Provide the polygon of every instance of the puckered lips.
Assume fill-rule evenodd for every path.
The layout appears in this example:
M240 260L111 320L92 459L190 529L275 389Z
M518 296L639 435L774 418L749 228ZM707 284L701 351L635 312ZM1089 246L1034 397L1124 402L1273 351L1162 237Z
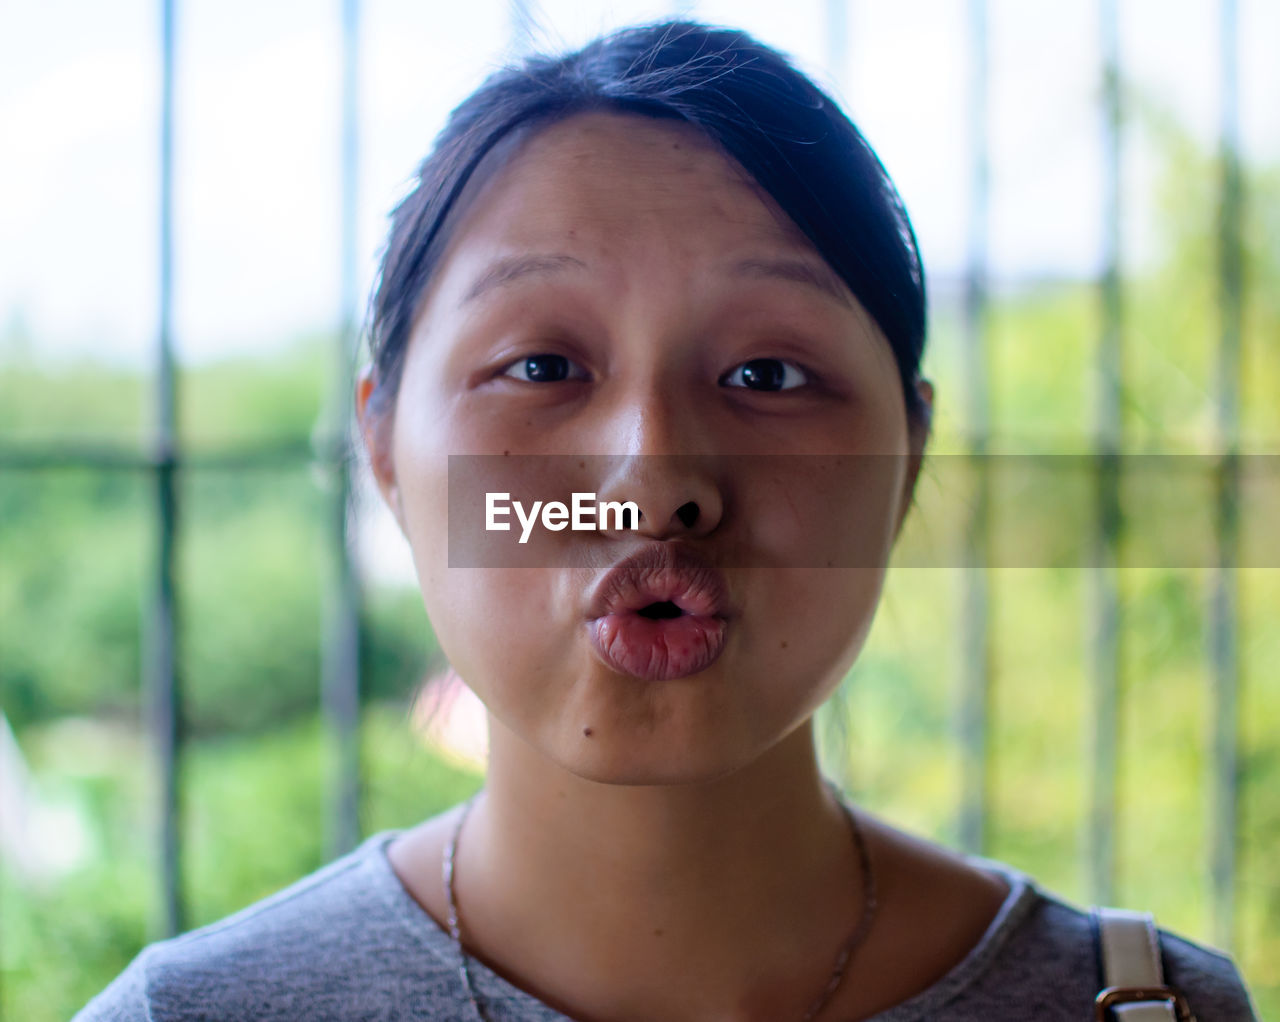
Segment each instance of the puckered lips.
M709 667L723 652L729 608L728 588L722 573L687 546L676 542L655 541L614 565L595 586L588 613L588 631L597 654L611 669L643 680L664 681L693 675Z

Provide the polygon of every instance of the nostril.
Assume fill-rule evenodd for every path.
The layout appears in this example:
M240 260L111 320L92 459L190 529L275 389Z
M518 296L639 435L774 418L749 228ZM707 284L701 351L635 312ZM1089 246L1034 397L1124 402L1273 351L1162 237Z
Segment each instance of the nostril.
M677 517L686 528L691 528L696 522L699 516L699 510L698 505L694 502L690 501L678 508L675 513Z

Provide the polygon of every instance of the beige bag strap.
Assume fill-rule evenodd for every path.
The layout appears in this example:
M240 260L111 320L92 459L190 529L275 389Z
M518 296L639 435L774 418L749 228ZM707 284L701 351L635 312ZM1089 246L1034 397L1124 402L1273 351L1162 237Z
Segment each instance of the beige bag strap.
M1095 1002L1095 1022L1195 1022L1187 1003L1181 993L1167 986L1164 980L1158 932L1151 914L1108 908L1095 908L1092 912L1104 986Z

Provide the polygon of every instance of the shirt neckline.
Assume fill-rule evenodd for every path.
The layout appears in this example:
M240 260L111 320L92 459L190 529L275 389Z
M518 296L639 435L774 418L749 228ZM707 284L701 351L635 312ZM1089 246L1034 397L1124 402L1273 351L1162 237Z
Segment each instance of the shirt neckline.
M983 975L1032 908L1040 893L1028 875L1002 862L966 854L967 863L998 875L1007 882L1010 890L980 939L958 963L931 985L905 1001L867 1018L864 1022L914 1022L931 1016ZM448 932L414 899L392 867L387 854L388 845L405 831L391 828L370 836L354 854L371 864L376 884L394 915L437 960L452 969L461 969L462 959ZM536 1018L543 1022L572 1022L567 1016L493 971L483 962L471 956L468 961L474 987L484 1001L500 1002L523 1018Z

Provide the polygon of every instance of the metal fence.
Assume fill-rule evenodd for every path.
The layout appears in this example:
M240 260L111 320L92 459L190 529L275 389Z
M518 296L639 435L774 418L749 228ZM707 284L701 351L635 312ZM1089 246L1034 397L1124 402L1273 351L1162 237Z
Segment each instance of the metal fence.
M177 0L162 0L162 101L159 134L159 324L154 377L154 427L148 452L106 446L0 447L0 469L23 472L85 467L107 472L140 472L150 476L155 510L154 557L145 644L146 719L161 784L158 841L164 935L184 931L179 824L183 811L182 679L179 674L176 623L182 607L174 560L183 535L183 510L176 494L179 476L213 467L246 470L310 462L328 475L329 527L334 563L326 591L321 690L332 763L327 852L337 856L358 841L359 590L349 542L352 483L347 455L352 411L350 375L359 338L356 203L358 156L357 80L360 25L359 0L342 0L341 154L341 321L333 357L339 368L320 442L276 445L195 456L183 452L177 433L173 309L175 80L179 72ZM1113 901L1120 661L1123 626L1116 571L1123 524L1120 509L1121 396L1124 373L1120 341L1125 311L1121 256L1123 134L1118 0L1099 0L1103 78L1098 129L1102 143L1104 265L1097 284L1102 326L1096 349L1096 478L1090 663L1093 743L1086 841L1091 899ZM1238 824L1237 583L1240 408L1239 389L1243 294L1241 225L1243 201L1239 148L1236 0L1219 0L1221 71L1218 296L1216 426L1221 454L1217 478L1216 530L1219 554L1210 609L1212 716L1210 855L1213 939L1221 947L1232 946ZM990 478L985 468L990 430L986 344L989 297L988 2L969 0L967 46L971 55L968 100L972 191L969 197L968 262L963 291L965 424L969 451L978 466L978 494L966 526L970 549L981 552L990 547ZM983 851L988 820L991 641L989 581L984 570L967 571L958 654L962 667L960 708L954 725L962 766L957 832L965 849ZM848 4L829 0L824 5L832 67L848 45ZM511 44L517 51L529 43L530 17L526 4L511 0Z

